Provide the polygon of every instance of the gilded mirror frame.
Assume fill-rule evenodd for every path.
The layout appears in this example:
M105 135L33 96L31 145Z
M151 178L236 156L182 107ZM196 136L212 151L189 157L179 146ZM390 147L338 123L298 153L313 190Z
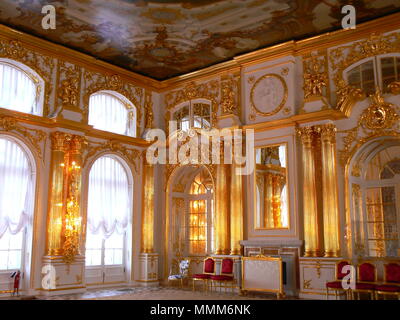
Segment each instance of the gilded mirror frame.
M289 156L288 151L288 141L283 141L281 142L258 146L255 146L254 151L254 171L252 175L253 177L253 185L252 189L253 195L253 228L255 231L274 230L291 230L291 208L292 208L290 199L289 176L289 172L288 163L289 165L288 156ZM257 149L260 149L272 147L276 147L278 146L285 146L286 172L286 176L287 196L287 220L288 222L286 227L278 227L274 228L268 227L260 227L257 223L258 219L257 214L258 216L257 207L257 188L256 190L257 182L257 177L256 173L257 173L256 153Z

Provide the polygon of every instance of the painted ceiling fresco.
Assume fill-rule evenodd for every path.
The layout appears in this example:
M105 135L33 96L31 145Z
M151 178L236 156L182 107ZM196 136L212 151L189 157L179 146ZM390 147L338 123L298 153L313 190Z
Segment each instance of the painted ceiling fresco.
M158 80L166 79L228 60L237 55L285 41L304 38L340 28L341 14L341 6L351 3L356 7L358 23L398 11L400 11L400 0L326 0L322 1L310 0L183 0L179 1L159 0L9 0L0 0L0 23L91 55L100 59ZM44 15L41 13L42 5L51 4L56 7L56 30L43 30L40 23Z

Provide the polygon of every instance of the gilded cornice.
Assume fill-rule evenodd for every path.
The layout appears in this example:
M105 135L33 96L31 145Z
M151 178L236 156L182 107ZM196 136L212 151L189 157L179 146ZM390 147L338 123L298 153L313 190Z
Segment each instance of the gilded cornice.
M330 109L320 111L295 115L288 118L253 124L243 126L243 129L253 129L258 132L284 128L287 127L294 127L300 124L304 124L306 123L327 120L336 120L343 119L346 117L341 111Z

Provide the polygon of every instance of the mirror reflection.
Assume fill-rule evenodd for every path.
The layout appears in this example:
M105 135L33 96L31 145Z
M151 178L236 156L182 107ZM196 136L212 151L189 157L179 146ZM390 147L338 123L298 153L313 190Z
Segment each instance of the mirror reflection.
M256 228L261 229L273 229L288 228L289 224L289 206L287 182L287 148L286 144L280 144L257 148L255 153L256 169L255 173Z

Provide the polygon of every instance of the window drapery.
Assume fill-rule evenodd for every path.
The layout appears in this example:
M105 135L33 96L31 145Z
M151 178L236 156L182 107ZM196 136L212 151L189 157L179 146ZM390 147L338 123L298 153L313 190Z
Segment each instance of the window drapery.
M134 108L128 109L122 100L107 92L99 92L91 95L89 102L89 124L94 126L97 129L130 136L135 136L136 126L136 112Z
M37 104L37 88L34 81L23 71L6 63L0 63L0 107L26 113L31 113L39 116L41 112Z
M32 172L29 161L26 154L18 144L5 138L0 138L0 241L4 234L8 232L14 235L20 232L28 223L33 210L33 185Z
M94 234L102 234L104 238L109 238L115 231L119 234L123 234L128 224L131 205L129 193L129 185L127 173L120 162L111 156L104 156L95 161L91 169L89 176L88 207L88 231Z

